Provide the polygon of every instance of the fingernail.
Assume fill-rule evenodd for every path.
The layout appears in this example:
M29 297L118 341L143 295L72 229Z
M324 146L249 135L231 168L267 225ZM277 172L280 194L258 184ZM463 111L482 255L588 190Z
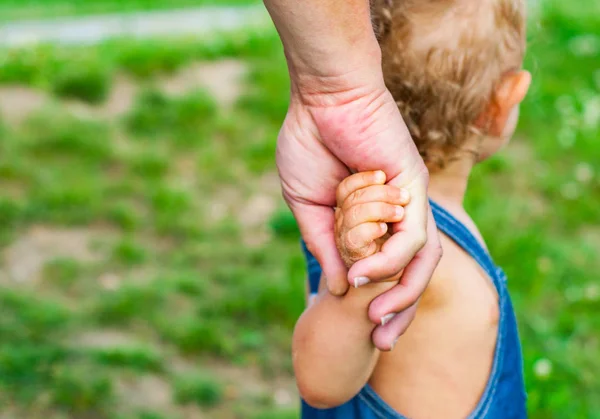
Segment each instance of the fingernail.
M393 350L399 338L397 338L392 342L391 346L390 351Z
M370 279L366 277L355 277L354 280L354 284L355 288L357 288L370 282Z
M404 208L400 206L396 206L395 209L396 216L400 217L402 216L404 212Z
M380 227L382 231L387 231L388 227L386 223L380 223Z
M383 326L389 322L396 314L397 313L390 313L382 317L381 318L381 326Z

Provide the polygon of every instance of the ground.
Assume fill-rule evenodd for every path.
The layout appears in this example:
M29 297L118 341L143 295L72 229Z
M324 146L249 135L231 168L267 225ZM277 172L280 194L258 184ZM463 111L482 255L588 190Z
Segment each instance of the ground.
M195 40L111 41L91 48L41 47L0 52L0 304L3 313L0 317L0 418L150 419L169 418L298 418L297 400L289 355L291 330L304 305L304 268L295 223L281 200L273 156L277 131L286 110L289 88L281 48L274 32L235 34L226 39ZM476 169L466 204L486 238L494 258L507 271L522 333L531 418L600 418L599 320L596 311L600 299L599 258L600 154L598 148L600 121L599 14L589 12L596 4L571 6L548 1L532 14L527 68L533 71L533 88L523 108L519 132L505 151Z

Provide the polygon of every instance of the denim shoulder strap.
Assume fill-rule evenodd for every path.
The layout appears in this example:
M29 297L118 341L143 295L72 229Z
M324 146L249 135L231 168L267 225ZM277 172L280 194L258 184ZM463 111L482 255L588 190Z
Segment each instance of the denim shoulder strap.
M308 249L304 240L301 240L301 244L306 263L307 270L308 274L309 286L309 290L310 294L317 294L319 289L319 284L321 276L322 271L319 263L317 260Z
M467 227L446 210L434 201L430 200L431 209L438 229L445 234L467 252L487 273L495 282L497 278L497 268L491 257L482 245L468 229Z

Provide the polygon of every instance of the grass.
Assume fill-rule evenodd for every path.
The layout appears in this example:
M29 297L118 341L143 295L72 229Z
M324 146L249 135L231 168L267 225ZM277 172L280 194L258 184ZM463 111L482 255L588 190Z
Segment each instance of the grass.
M0 0L0 21L8 21L22 19L34 19L109 13L124 13L141 11L168 10L179 8L206 6L239 5L255 4L258 2L251 0L177 0L173 1L157 0L130 0L125 2L116 0L30 0L23 1L15 0Z
M239 219L256 193L278 195L264 186L263 176L274 172L274 141L288 101L287 71L275 33L240 33L203 40L115 40L87 49L46 46L0 52L0 84L20 84L46 91L54 101L19 125L6 121L0 124L0 247L5 250L18 241L34 240L33 228L40 225L63 231L85 228L94 236L91 260L55 253L50 245L37 281L13 283L0 272L0 337L0 405L10 405L18 417L135 419L180 418L193 406L217 417L289 419L297 417L295 400L289 407L275 407L270 392L253 395L243 393L253 384L223 376L215 365L224 363L244 372L260 371L267 386L271 377L290 377L289 345L292 327L304 304L304 269L295 222L284 206L258 227L249 227ZM533 18L527 68L534 73L532 91L523 107L520 129L508 150L478 167L466 202L481 228L496 259L507 271L523 338L530 416L534 419L600 418L597 302L600 298L600 285L594 275L599 269L600 231L597 226L600 197L600 155L597 151L600 85L594 39L600 22L592 4L570 6L548 1ZM157 79L196 61L235 57L248 63L247 88L231 110L222 109L206 91L195 90L179 97L163 93ZM127 74L142 86L132 108L122 118L82 117L71 114L63 100L75 98L97 106L108 96L116 74ZM123 396L123 383L139 381L158 376L171 391L174 400L167 409L134 406ZM86 348L78 344L80 335L115 330L135 341ZM181 370L181 365L194 365L193 371ZM76 72L78 62L85 71Z
M155 371L160 371L164 369L163 362L160 355L153 349L140 346L125 346L121 347L114 347L92 351L92 356L98 363L103 365L124 368L131 368L142 372Z
M73 98L82 100L93 104L103 102L109 93L110 87L110 70L104 65L93 61L89 62L79 60L75 60L69 64L64 66L60 72L55 77L52 83L53 93L62 98Z
M221 384L213 377L204 377L196 375L188 375L176 378L175 383L174 396L177 402L182 404L193 403L206 407L212 407L222 402L224 391Z
M212 125L217 113L215 101L203 91L191 92L179 98L174 99L156 90L150 89L140 93L135 107L127 119L127 128L131 134L144 137L161 137L165 140L184 146L193 146L204 141L210 137ZM167 196L163 197L159 196L155 199L170 199ZM173 203L173 207L178 207L177 203Z
M28 85L49 92L61 98L74 99L93 104L102 103L110 92L114 75L119 72L145 82L161 74L170 74L196 60L211 60L227 58L243 58L255 60L274 56L280 47L279 41L268 31L255 31L225 35L217 33L204 39L188 38L175 40L163 39L123 39L107 41L95 47L69 47L50 45L39 45L32 47L19 47L0 50L0 83ZM279 62L277 67L256 63L268 69L266 74L256 71L253 76L257 78L272 76L279 78L276 84L263 83L264 90L261 94L268 92L270 100L275 98L271 88L279 86L285 76L281 69L283 63ZM152 99L155 106L160 106L160 95L155 92L153 97L151 86L144 100ZM278 110L285 105L285 101L280 98L274 103ZM272 107L271 101L261 100L262 107ZM203 105L210 108L210 101Z

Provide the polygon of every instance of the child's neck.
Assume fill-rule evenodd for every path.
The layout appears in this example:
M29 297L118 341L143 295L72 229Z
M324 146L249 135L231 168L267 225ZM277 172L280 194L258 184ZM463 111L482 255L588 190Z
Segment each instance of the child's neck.
M465 158L452 161L443 168L430 172L430 180L428 192L429 196L435 201L446 208L450 211L464 211L463 204L468 184L469 177L474 164L473 159L465 157Z

